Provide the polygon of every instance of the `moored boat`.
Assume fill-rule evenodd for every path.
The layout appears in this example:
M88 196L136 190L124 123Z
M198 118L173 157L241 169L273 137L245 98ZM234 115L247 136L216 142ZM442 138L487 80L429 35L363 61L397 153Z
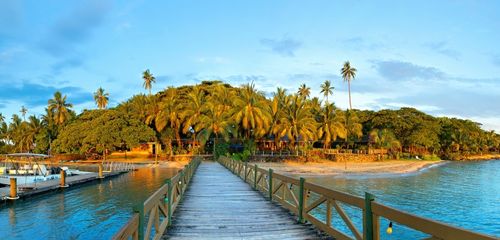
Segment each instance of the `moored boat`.
M87 172L74 169L69 169L68 167L48 166L40 161L51 156L50 155L27 153L15 153L13 154L7 154L3 164L0 164L0 184L6 185L10 185L10 179L15 177L18 185L27 185L50 180L59 179L61 176L61 171L65 170L66 176L85 174L89 174L92 172Z

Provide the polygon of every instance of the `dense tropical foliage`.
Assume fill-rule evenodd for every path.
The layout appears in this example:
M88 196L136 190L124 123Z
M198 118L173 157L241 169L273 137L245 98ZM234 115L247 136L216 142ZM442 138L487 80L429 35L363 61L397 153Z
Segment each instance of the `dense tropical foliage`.
M304 84L293 94L279 87L270 99L256 89L252 82L237 88L219 81L205 81L195 86L169 87L155 94L138 94L115 107L105 110L109 96L100 87L93 97L99 109L85 110L76 116L63 93L57 92L48 102L45 114L39 118L31 115L25 120L14 113L9 122L0 114L0 152L32 152L47 153L50 149L54 153L70 153L101 154L107 150L111 151L131 148L142 142L159 141L169 154L203 151L214 151L229 147L231 139L238 139L247 146L255 146L255 142L262 141L274 142L278 148L292 150L318 148L342 148L355 149L384 148L394 153L425 154L435 154L448 159L453 159L465 155L500 151L500 136L494 132L482 130L480 124L467 120L443 117L434 117L412 108L402 108L398 110L363 111L359 110L340 110L330 99L334 91L329 80L319 86L325 101L310 97L310 88ZM152 75L147 70L145 79L149 91ZM346 81L350 81L355 75L346 71Z

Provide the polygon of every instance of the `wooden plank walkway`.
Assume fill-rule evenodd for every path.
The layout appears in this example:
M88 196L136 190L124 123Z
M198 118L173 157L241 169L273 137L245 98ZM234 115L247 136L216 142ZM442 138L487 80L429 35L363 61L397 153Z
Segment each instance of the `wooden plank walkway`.
M317 230L311 225L298 224L296 218L286 210L264 198L259 192L253 190L250 186L219 164L215 162L202 162L190 183L189 187L174 214L172 223L163 239L287 239L329 239L319 234Z

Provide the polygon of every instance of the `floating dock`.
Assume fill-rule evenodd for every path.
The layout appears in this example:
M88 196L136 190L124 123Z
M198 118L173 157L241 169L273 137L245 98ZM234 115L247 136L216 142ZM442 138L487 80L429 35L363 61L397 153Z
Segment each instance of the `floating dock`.
M55 179L53 180L48 180L46 181L23 185L18 185L17 195L19 198L23 198L52 191L62 188L60 179ZM65 181L66 185L68 185L64 187L69 187L80 184L102 179L99 177L98 173L88 173L90 174L85 174L70 176L66 176ZM10 196L10 186L0 187L0 199L10 201L6 198ZM114 172L104 172L102 177L106 178L119 175L129 171L118 171Z

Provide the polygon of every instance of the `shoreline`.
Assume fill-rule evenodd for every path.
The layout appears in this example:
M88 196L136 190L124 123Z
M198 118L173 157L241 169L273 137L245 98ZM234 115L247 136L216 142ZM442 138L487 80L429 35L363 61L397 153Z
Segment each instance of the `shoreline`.
M461 157L461 159L456 161L476 161L491 160L500 159L500 153L496 154L495 154L487 153L489 154L475 155L465 156Z
M435 167L443 165L451 161L440 160L436 161L412 160L392 160L372 162L363 162L347 163L347 169L345 169L345 163L341 162L334 162L323 160L323 161L308 163L304 163L293 161L287 161L280 163L265 162L265 163L255 162L251 164L256 164L263 168L272 168L275 172L287 175L297 175L309 177L341 177L358 176L362 177L367 176L392 175L402 175L416 173Z

